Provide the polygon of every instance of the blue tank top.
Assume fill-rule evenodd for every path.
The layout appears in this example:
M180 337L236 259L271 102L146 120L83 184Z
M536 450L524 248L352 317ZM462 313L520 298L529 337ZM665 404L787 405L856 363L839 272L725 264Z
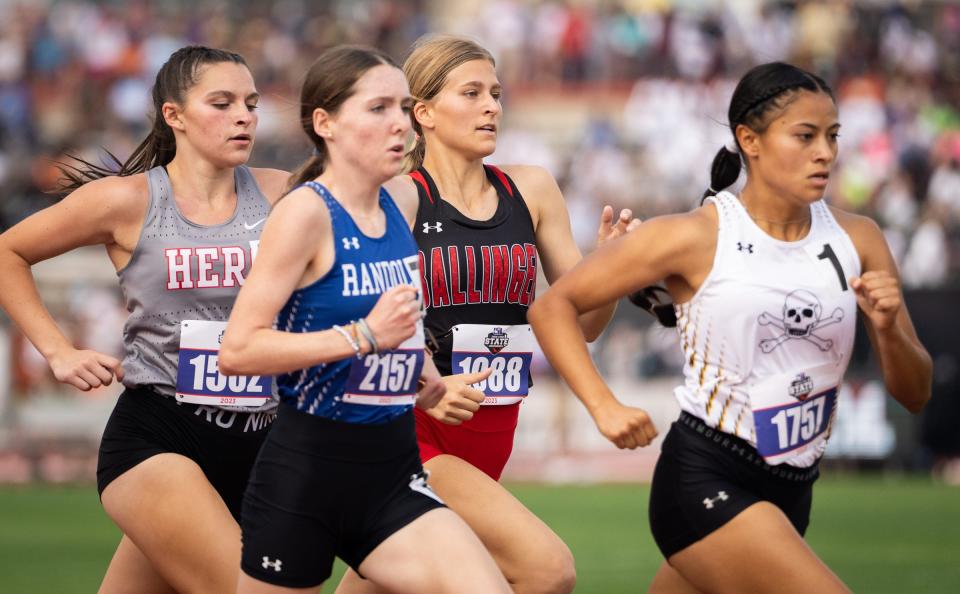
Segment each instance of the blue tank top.
M306 332L326 330L335 325L345 326L367 315L382 293L395 286L405 284L419 287L419 267L417 247L404 217L387 192L380 188L379 204L386 217L386 232L380 237L369 237L362 232L349 214L325 187L315 182L306 182L323 199L329 211L332 224L335 258L331 270L312 284L294 291L277 317L277 329L290 332ZM424 344L422 323L418 323L418 328L412 337L395 349L327 363L281 375L277 378L278 392L282 402L306 413L342 422L365 424L385 423L409 411L415 401L417 385L424 362Z

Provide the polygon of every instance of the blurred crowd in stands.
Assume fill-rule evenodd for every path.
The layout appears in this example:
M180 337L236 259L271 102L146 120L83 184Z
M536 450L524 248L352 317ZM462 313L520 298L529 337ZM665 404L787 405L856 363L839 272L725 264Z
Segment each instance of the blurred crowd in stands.
M102 162L106 150L124 159L147 133L151 111L149 92L157 69L177 47L195 43L230 49L246 57L263 98L252 165L292 169L310 153L298 124L298 88L309 65L324 48L344 42L380 46L401 62L413 41L427 32L470 34L493 52L504 87L505 116L494 162L538 163L551 170L563 189L578 240L589 250L602 204L632 207L641 218L693 208L707 185L710 160L730 138L725 112L735 83L751 65L784 59L819 73L833 85L841 112L841 155L827 194L830 202L874 217L885 230L908 288L960 288L960 3L944 1L831 0L395 0L113 0L0 0L0 231L53 202L59 172L52 164L71 155ZM597 358L612 377L633 378L675 373L679 365L674 332L647 327L647 318L623 307L617 320L598 347ZM109 278L98 284L64 284L57 313L77 343L119 355L124 313L115 284ZM12 330L12 389L18 394L57 389L44 361L16 331Z
M401 60L410 44L426 32L455 32L474 36L494 52L505 89L505 128L496 160L533 159L552 169L564 189L586 244L601 202L631 205L643 217L693 207L706 182L709 160L729 136L724 124L726 103L738 77L754 63L784 59L816 71L834 84L843 124L840 162L829 192L834 203L875 216L888 233L908 286L936 286L957 282L960 271L960 5L953 2L838 1L550 0L442 1L330 0L118 2L0 0L0 224L5 228L52 200L40 192L58 177L48 160L70 153L96 158L101 147L125 157L145 133L150 106L148 93L157 68L176 47L192 42L228 48L244 54L265 97L254 163L291 168L306 154L296 120L296 93L305 68L324 47L345 42L377 45ZM546 108L550 117L519 117Z

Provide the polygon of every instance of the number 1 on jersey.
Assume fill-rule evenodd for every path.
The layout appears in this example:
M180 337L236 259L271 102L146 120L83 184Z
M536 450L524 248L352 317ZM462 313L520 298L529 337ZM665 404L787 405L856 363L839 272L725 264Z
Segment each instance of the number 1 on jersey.
M827 259L831 262L837 274L842 290L847 291L848 287L844 272L838 259L830 244L826 242L823 246L823 250L817 257L822 260Z

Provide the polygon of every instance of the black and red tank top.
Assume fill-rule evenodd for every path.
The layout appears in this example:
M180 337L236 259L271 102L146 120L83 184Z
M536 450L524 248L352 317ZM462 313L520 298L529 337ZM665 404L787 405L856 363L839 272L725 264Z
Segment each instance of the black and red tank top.
M538 258L532 217L523 198L513 181L497 167L485 165L486 176L496 190L498 198L497 210L490 219L481 221L468 218L443 199L428 172L422 167L409 175L416 182L419 198L419 208L413 232L418 245L426 314L425 325L433 337L434 360L442 375L462 372L451 368L452 328L459 324L518 325L527 324L527 312L535 297Z

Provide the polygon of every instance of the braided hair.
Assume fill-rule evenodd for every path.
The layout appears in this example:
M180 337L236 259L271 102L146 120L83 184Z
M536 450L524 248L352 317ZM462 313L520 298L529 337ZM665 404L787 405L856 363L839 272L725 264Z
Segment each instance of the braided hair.
M774 119L769 114L781 111L795 99L798 91L805 90L817 93L823 92L835 100L832 90L822 78L790 64L779 62L773 62L754 67L743 76L734 91L728 111L729 127L733 135L735 152L725 146L719 149L712 162L709 188L702 195L701 201L718 193L736 182L744 165L736 132L738 125L744 125L758 133L763 133ZM676 316L671 303L662 303L657 295L665 291L660 287L652 285L628 296L631 302L656 316L660 323L667 327L676 327Z

